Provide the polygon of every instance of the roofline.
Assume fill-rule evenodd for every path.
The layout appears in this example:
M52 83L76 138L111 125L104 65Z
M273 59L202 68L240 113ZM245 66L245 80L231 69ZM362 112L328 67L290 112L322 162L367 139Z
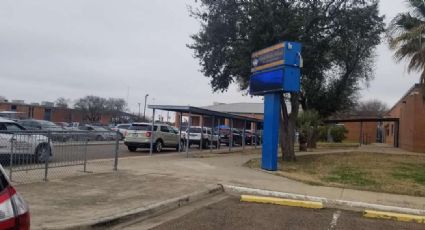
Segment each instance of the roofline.
M353 119L336 119L324 120L323 122L327 124L338 123L342 123L359 122L398 122L399 120L399 118L355 118Z
M392 106L391 109L388 110L386 114L388 114L394 109L395 109L396 106L404 99L415 89L421 85L417 83L416 83L411 87L410 87L408 91Z
M263 122L263 120L249 117L241 116L230 113L216 111L192 106L187 106L165 105L148 105L148 108L153 109L176 112L186 113L190 113L198 115L212 116L217 117L235 119L240 120L244 120L254 122Z

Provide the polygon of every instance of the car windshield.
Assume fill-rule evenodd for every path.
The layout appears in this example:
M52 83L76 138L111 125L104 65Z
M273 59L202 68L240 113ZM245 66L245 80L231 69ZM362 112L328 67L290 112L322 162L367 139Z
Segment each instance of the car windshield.
M193 128L190 128L188 132L193 133L201 133L201 128L197 128L191 127Z
M143 124L132 124L129 129L130 130L146 131L151 131L151 127L152 127L151 125ZM157 126L156 125L154 129L155 131L157 130Z
M97 126L93 126L92 128L96 131L108 131L106 128Z
M127 129L131 126L129 125L118 125L117 128L123 129Z
M54 123L49 121L39 121L40 125L43 127L50 128L54 127L58 127L59 126Z

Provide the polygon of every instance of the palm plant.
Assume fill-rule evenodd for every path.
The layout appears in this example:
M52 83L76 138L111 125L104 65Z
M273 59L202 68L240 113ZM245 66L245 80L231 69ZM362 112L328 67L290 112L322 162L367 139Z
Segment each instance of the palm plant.
M407 60L409 61L408 68L408 72L415 71L421 72L420 81L422 88L424 100L425 102L425 0L407 0L410 10L409 12L401 13L396 16L391 22L388 29L388 33L390 48L395 51L394 57L398 61Z

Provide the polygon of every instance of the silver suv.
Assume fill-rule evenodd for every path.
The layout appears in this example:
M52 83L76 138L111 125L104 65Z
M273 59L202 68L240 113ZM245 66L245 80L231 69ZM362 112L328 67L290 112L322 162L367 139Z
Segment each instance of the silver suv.
M179 149L179 143L181 143L179 132L175 130L170 126L166 124L155 124L153 134L152 133L152 124L148 123L132 123L127 132L125 136L124 143L128 148L129 151L133 152L137 150L137 148L150 148L151 139L153 135L153 150L156 152L161 152L165 147L174 148L178 151Z

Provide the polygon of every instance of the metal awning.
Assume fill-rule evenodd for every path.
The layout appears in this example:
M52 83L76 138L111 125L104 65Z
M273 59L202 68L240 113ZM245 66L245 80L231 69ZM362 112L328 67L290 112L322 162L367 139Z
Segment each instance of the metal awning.
M263 120L254 118L237 115L229 113L222 112L211 110L201 108L192 106L187 106L165 105L148 105L148 108L157 110L161 110L175 112L184 113L189 114L190 113L193 115L200 115L213 117L224 118L254 122L258 122L262 124Z

